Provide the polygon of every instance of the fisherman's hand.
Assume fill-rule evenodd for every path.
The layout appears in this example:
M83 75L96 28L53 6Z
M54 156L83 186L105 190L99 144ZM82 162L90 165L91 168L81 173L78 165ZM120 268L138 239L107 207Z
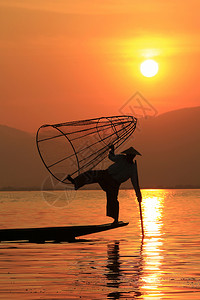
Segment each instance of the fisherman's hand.
M114 152L114 145L112 143L109 147L110 151L113 152Z
M137 197L138 202L141 203L142 201L142 195L141 195Z

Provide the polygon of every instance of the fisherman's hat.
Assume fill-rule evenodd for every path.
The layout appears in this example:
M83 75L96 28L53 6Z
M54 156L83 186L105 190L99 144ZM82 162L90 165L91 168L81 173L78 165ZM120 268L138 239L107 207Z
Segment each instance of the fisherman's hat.
M141 154L136 150L132 147L129 148L121 152L127 154L140 155L141 157Z

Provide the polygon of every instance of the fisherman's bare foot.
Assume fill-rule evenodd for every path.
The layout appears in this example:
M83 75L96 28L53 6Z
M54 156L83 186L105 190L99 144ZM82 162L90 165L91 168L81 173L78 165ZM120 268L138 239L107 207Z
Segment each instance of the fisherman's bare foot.
M112 224L118 224L119 223L118 219L115 219Z
M75 183L73 178L69 175L68 175L66 179L69 180L73 185Z
M70 181L74 186L74 189L77 190L78 190L78 187L77 187L74 179L69 175L68 175L66 179Z

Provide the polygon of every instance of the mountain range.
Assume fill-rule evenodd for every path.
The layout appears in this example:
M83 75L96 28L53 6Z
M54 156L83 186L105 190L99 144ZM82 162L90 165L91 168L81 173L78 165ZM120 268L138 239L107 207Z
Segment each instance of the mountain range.
M199 136L200 130L200 107L194 107L192 108L186 108L172 111L147 119L140 119L138 128L129 141L126 147L132 146L138 150L142 155L137 157L140 183L141 187L146 188L200 188L200 161L199 157L200 151L200 140ZM26 132L0 124L0 137L1 141L0 154L0 190L18 190L23 189L27 190L38 189L42 189L49 177L49 173L45 168L38 154L34 134ZM124 187L128 188L132 186L127 182Z

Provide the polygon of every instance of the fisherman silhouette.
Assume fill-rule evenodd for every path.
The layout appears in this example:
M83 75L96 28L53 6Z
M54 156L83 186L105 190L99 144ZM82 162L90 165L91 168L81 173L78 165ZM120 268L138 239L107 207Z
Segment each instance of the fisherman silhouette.
M138 151L131 147L124 151L120 155L115 155L114 150L114 145L110 145L110 151L108 157L114 163L109 166L106 170L93 170L87 171L79 175L73 179L69 174L67 178L70 182L74 184L75 190L77 190L83 186L87 184L98 183L102 189L106 192L107 200L107 216L114 218L114 223L118 223L119 209L119 205L118 198L119 188L122 183L126 181L130 178L136 194L138 202L142 202L142 197L139 185L138 178L136 162L133 161L136 155L141 155Z

